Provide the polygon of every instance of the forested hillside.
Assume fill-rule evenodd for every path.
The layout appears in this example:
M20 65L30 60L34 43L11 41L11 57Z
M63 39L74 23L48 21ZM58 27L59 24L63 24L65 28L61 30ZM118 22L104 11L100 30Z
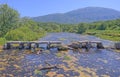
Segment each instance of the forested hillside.
M61 23L74 24L82 22L93 22L98 21L111 20L120 18L120 12L113 9L98 7L85 7L87 8L83 8L75 10L65 13L50 14L49 15L34 17L32 19L39 22L54 22Z
M94 35L102 38L116 41L120 41L120 19L107 21L101 22L86 23L72 24L66 24L50 23L36 22L32 20L28 17L25 17L21 18L20 15L17 10L15 10L10 7L6 4L2 4L1 6L0 4L0 44L4 44L6 42L4 41L11 40L19 41L21 40L23 41L28 40L26 41L36 40L42 37L47 33L52 32L70 32L74 33L85 34Z

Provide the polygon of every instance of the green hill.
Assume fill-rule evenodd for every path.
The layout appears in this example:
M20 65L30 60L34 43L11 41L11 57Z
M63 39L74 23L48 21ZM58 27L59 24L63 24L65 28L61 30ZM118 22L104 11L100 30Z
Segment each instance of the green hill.
M111 20L120 18L120 12L116 10L108 8L96 7L85 7L87 8L83 8L75 10L65 13L61 13L51 14L43 16L33 17L32 19L39 22L50 22L65 23L70 23L75 24L73 23L88 22L93 22L98 21Z

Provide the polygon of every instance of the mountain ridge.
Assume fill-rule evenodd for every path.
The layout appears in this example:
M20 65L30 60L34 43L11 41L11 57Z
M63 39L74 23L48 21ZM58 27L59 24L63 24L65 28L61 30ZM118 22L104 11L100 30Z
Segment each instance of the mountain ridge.
M83 22L90 22L101 21L108 20L119 19L120 17L120 11L115 10L110 8L96 7L84 7L86 8L82 8L74 10L64 13L58 13L50 14L42 16L35 17L31 18L35 21L40 22L50 22L63 23L67 23L71 24Z

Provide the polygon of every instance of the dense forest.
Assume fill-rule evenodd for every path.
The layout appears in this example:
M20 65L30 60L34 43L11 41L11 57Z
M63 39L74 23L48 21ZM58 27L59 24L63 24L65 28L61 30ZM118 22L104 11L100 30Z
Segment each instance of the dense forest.
M21 40L24 41L28 40L27 41L37 40L37 39L42 37L46 35L47 33L54 32L69 32L82 34L86 34L93 35L106 39L116 41L120 41L120 19L105 21L100 21L91 23L87 23L71 24L63 24L48 22L50 23L36 22L34 21L28 17L22 17L21 19L20 15L17 10L14 9L10 7L6 4L1 4L0 7L0 44L3 44L7 41L13 40L18 41L18 40L21 41Z

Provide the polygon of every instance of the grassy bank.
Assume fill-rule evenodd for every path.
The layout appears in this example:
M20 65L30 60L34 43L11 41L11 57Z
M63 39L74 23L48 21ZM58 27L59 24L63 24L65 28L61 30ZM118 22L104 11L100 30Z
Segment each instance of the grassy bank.
M103 39L114 41L120 41L120 31L118 30L88 30L90 31L86 31L85 34L92 35L99 37Z

